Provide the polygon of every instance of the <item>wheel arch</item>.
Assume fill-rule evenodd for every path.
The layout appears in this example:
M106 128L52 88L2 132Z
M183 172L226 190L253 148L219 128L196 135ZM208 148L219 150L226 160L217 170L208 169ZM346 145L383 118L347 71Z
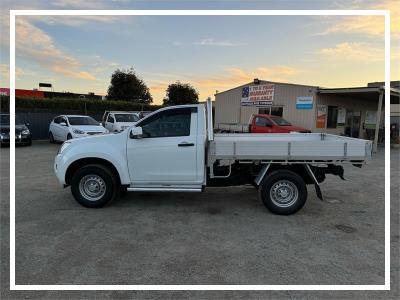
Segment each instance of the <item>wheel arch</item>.
M269 174L275 171L284 170L292 171L298 175L303 179L306 184L312 184L314 183L313 179L308 173L303 164L289 164L285 165L281 164L270 164L266 171L265 170L265 174L262 174L263 171L261 169L259 176L262 176L257 181L260 183L263 179L269 176Z
M121 179L121 175L118 171L118 170L112 162L103 158L93 157L89 157L85 158L82 158L75 161L69 165L66 171L65 176L65 183L66 185L70 185L73 176L78 169L83 166L88 165L97 164L105 166L110 169L110 170L116 177L119 183L121 184L122 180Z

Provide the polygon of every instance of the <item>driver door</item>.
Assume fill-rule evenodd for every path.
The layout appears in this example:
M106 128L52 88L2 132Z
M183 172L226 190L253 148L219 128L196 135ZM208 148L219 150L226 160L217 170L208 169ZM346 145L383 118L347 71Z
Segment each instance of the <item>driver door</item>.
M197 154L196 150L197 126L197 107L186 107L184 108L175 108L161 111L139 122L136 126L141 126L143 133L142 138L133 138L128 135L127 146L127 153L128 165L131 181L136 186L143 186L188 185L196 183L197 177Z

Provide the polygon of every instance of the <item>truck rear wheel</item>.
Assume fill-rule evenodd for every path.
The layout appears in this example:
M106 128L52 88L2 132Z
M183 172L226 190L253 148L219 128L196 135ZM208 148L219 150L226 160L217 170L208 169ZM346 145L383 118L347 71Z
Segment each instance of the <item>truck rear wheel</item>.
M304 205L307 198L307 188L303 179L297 174L288 170L276 170L267 175L261 183L259 187L259 196L266 207L273 213L283 215L288 215L298 212Z
M84 166L78 169L73 176L71 182L71 190L73 195L77 202L86 207L93 208L99 208L104 206L110 202L116 199L119 195L120 186L116 177L108 168L102 165L93 164Z

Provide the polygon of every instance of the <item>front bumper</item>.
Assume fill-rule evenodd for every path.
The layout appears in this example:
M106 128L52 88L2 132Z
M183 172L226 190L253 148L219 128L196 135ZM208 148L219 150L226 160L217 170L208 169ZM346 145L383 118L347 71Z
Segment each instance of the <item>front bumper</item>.
M65 164L60 163L62 162L62 155L58 154L57 155L55 159L53 169L56 176L60 184L64 186L66 185L65 180L65 170L61 167Z
M25 135L17 134L15 137L15 144L28 144L31 142L32 138L31 134ZM0 141L2 145L9 145L10 143L10 136L8 135L2 135Z

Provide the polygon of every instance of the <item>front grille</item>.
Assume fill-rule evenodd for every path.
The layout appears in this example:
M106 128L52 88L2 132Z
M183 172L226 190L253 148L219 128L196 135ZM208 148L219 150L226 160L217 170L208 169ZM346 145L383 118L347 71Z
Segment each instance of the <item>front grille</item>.
M87 132L88 135L91 135L102 134L102 132Z

